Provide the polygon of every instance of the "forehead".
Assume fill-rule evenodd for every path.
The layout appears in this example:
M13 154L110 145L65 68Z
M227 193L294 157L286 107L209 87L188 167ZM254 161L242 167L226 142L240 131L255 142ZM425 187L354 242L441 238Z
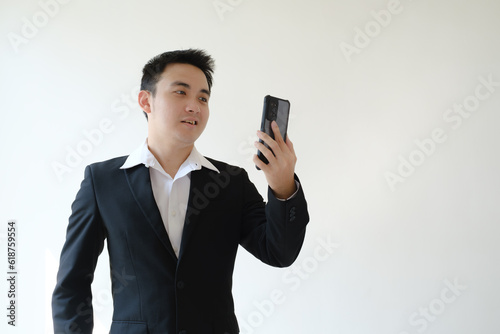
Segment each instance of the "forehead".
M180 81L190 85L192 88L199 89L204 89L208 90L208 83L205 75L202 70L195 66L190 64L178 63L173 63L167 65L163 72L162 72L160 81L164 81L166 85L167 84L178 81Z

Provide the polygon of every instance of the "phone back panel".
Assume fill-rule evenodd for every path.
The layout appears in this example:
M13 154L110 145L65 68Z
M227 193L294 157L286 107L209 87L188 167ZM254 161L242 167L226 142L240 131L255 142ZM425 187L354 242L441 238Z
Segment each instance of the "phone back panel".
M263 111L261 125L261 130L269 135L274 139L274 132L272 131L271 124L274 119L277 123L283 138L283 140L286 140L286 136L289 116L290 108L290 101L282 99L268 95L264 99ZM269 163L263 154L259 150L258 154L259 158L266 163ZM267 144L264 143L266 147L269 148ZM260 142L264 142L261 139Z

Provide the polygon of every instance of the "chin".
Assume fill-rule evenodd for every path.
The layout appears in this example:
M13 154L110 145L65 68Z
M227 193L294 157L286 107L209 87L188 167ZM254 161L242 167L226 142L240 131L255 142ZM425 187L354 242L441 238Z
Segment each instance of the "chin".
M199 137L200 136L191 136L189 137L183 136L179 138L179 141L184 144L189 145L193 145Z

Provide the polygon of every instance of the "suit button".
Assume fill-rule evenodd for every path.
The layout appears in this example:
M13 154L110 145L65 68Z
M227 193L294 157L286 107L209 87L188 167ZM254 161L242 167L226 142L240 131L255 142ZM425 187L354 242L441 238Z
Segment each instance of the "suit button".
M294 206L292 207L291 208L289 214L289 220L291 221L295 220L296 207Z
M179 289L183 289L185 287L185 283L182 281L178 281L177 284L177 288Z
M186 330L182 330L178 333L181 334L187 334L187 331Z

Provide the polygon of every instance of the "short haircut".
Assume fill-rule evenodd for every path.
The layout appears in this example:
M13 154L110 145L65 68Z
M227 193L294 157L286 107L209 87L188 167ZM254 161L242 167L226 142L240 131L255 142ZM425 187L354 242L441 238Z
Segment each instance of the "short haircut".
M161 77L162 74L168 64L177 63L189 64L197 67L205 74L210 92L213 81L214 59L203 50L197 49L188 49L186 50L179 50L171 51L160 54L149 60L143 69L143 74L141 82L141 90L150 91L154 98L156 91L156 86ZM147 113L144 112L146 116L147 119Z

